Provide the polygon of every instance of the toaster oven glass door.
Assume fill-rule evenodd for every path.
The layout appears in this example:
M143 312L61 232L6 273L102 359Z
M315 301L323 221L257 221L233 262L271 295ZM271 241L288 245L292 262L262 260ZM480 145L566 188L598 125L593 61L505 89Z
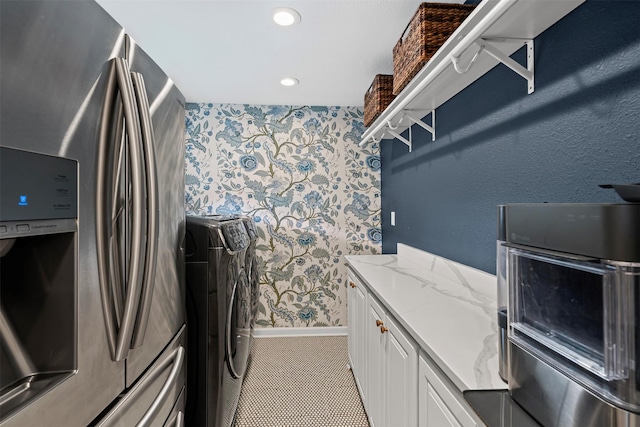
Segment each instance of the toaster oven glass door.
M518 344L535 352L554 353L607 381L620 379L628 374L627 333L629 311L626 304L629 290L619 285L615 279L616 268L597 262L580 261L566 257L510 248L510 289L511 303L510 318L511 338Z

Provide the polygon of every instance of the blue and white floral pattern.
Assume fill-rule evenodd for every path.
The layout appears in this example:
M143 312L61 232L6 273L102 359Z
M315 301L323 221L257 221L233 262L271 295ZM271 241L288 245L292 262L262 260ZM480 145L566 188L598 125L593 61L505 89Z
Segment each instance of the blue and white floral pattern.
M226 104L187 104L186 131L186 209L188 214L246 214L252 216L257 226L260 238L257 246L260 268L261 297L257 324L264 327L297 326L342 326L346 324L346 267L342 256L349 254L380 253L382 239L380 219L380 158L378 144L369 144L361 149L358 144L364 131L362 110L357 108L236 105Z

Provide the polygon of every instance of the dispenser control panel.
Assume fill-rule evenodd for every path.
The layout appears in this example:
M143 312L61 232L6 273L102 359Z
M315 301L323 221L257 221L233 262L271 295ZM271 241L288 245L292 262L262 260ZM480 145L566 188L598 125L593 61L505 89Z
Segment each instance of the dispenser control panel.
M78 166L76 161L70 159L41 154L5 147L0 147L0 207L0 221L4 224L11 222L19 222L15 225L16 231L27 231L26 227L33 228L30 222L40 220L71 219L77 218L77 191L78 183L77 174Z

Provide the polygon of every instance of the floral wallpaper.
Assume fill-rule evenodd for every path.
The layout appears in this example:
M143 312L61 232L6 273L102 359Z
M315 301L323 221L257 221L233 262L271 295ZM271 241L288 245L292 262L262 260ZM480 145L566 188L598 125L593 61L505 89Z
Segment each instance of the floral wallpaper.
M257 325L267 327L345 326L347 317L346 296L347 271L343 255L381 253L380 190L380 160L378 143L358 147L364 129L362 109L356 108L332 107L234 105L228 104L187 104L186 131L186 214L245 214L254 218L260 237L257 247L260 267L260 299Z

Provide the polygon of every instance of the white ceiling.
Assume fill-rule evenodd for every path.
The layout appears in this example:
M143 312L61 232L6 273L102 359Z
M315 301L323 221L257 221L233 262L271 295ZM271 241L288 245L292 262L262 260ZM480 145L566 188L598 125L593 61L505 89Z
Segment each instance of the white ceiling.
M236 103L278 105L362 106L364 94L376 74L393 74L392 49L420 3L416 0L130 0L97 0L166 72L183 92L188 102ZM271 11L278 7L292 7L303 17L298 25L291 27L279 27L271 20ZM282 87L279 81L288 76L297 78L301 83L293 87ZM463 3L463 0L439 0L443 2Z

